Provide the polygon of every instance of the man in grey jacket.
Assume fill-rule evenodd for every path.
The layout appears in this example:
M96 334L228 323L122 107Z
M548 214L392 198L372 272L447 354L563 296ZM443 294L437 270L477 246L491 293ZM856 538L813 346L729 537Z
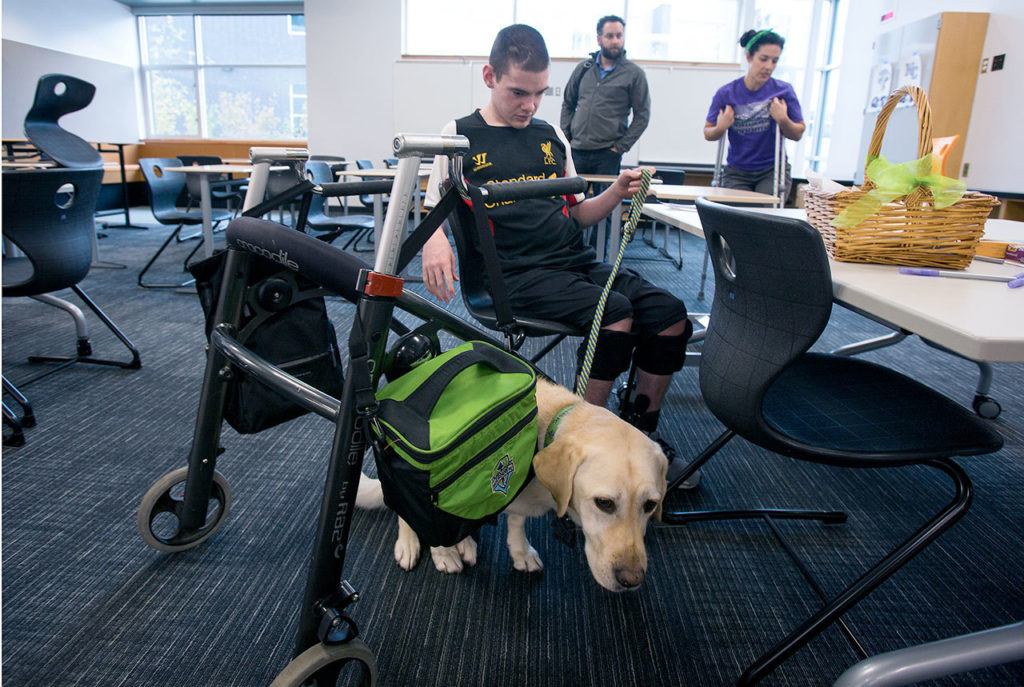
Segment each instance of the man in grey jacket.
M565 88L560 121L562 129L570 141L574 163L578 173L618 175L623 154L633 146L648 125L650 114L650 96L645 74L639 66L625 58L624 41L625 22L621 17L610 15L601 18L597 24L597 39L600 50L576 66ZM627 125L628 115L632 109L632 119Z

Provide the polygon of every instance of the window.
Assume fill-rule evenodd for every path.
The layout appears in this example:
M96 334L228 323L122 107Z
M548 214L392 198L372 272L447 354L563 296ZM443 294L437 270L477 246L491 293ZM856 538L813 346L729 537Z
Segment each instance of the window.
M736 62L737 16L742 0L705 0L699 3L680 0L618 0L604 3L596 13L593 2L581 0L494 0L484 3L467 0L405 0L404 53L408 55L488 55L494 36L500 28L513 23L527 23L543 33L551 57L580 57L596 49L596 21L601 15L612 14L624 17L627 24L627 48L632 59L710 62Z
M625 17L627 53L632 60L713 63L737 63L746 68L743 50L738 44L738 37L749 28L770 28L788 39L775 77L793 84L808 129L800 142L788 146L794 173L801 176L808 167L815 169L828 154L838 81L843 19L839 13L847 8L840 0L611 0L597 6L587 0L491 0L485 3L467 0L405 0L403 50L406 55L437 55L488 56L495 32L511 23L526 23L538 29L544 37L551 57L578 59L596 50L596 20L605 13Z
M145 80L149 136L177 137L280 139L299 139L307 137L304 16L300 15L170 15L139 17L140 49Z

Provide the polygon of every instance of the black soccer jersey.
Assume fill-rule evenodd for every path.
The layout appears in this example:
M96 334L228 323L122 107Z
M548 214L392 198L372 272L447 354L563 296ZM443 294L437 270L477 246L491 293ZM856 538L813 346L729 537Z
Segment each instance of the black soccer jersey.
M487 206L487 213L492 222L496 246L504 273L511 276L537 267L564 269L590 264L595 261L594 249L584 246L580 228L568 212L569 204L575 204L575 198L558 197L508 201ZM464 161L464 176L474 185L510 181L535 180L565 176L567 151L555 129L545 121L534 118L526 128L489 126L478 111L456 121L456 132L470 140L470 150Z

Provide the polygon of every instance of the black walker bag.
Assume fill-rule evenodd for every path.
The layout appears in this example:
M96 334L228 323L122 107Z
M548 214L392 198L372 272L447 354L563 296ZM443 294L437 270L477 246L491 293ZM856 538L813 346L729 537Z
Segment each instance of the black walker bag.
M335 331L327 315L324 298L320 295L303 297L301 293L316 290L316 285L273 263L253 256L246 299L243 306L238 338L241 344L294 377L336 398L342 395L343 373ZM262 384L252 377L237 371L229 382L223 417L239 434L253 434L310 412ZM210 257L192 264L189 269L196 281L197 293L205 315L207 340L210 334L223 279L226 253L220 250ZM292 287L292 304L274 312L261 307L257 299L262 283L272 279L282 280ZM279 281L269 285L281 286Z

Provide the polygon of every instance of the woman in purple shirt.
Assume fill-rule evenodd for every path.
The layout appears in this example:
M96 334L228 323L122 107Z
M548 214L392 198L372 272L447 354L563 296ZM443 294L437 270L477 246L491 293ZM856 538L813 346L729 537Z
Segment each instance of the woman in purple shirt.
M800 106L791 84L772 78L786 40L768 28L760 31L749 30L738 41L747 54L748 70L744 76L726 84L715 93L705 122L704 135L707 141L718 141L728 130L729 150L720 186L772 194L775 151L776 121L785 137L794 141L802 138L805 128ZM787 162L784 182L787 195L790 183L790 168Z

